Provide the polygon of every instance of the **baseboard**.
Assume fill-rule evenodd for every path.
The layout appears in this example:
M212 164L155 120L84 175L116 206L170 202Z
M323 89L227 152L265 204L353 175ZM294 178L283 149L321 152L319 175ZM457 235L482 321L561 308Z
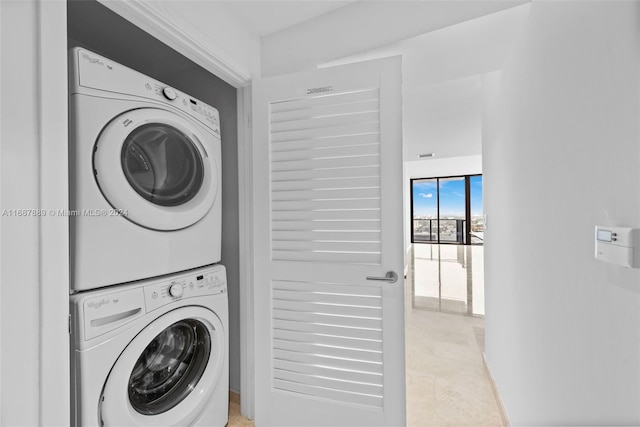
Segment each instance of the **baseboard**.
M483 361L483 365L485 369L487 375L490 381L491 387L497 403L501 418L502 424L505 426L511 426L507 413L505 409L501 395L498 389L493 376L487 362L485 353L482 354Z
M240 394L231 390L229 392L229 400L231 403L235 403L239 405L240 405Z

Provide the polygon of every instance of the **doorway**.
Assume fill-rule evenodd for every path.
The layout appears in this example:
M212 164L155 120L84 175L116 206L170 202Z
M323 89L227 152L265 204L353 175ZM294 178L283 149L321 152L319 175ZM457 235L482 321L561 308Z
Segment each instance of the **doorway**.
M413 307L474 316L484 316L484 283L483 258L484 218L482 209L483 191L481 174L429 178L415 178L410 180L411 214L411 249L409 255L412 302Z
M409 223L410 248L407 252L406 305L406 318L407 420L409 426L430 425L459 425L468 424L494 426L504 425L498 403L493 392L483 361L484 345L484 219L482 207L483 192L481 174L451 175L439 177L408 179L406 184L411 190L405 193L410 198Z

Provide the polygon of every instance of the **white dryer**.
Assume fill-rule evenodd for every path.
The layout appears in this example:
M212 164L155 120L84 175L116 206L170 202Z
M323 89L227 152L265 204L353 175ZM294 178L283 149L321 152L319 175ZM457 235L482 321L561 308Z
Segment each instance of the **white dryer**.
M218 111L203 102L144 75L82 48L75 48L70 53L70 219L72 291L79 291L153 277L220 262L221 231L221 143Z
M71 351L72 425L80 427L163 426L183 427L188 426L224 427L228 420L228 308L225 268L218 266L196 269L181 274L71 295L72 330Z

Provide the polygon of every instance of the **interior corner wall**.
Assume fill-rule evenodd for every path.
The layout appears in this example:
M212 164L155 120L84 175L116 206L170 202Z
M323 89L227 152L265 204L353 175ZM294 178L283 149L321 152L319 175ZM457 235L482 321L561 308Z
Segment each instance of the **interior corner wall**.
M404 198L403 209L405 221L404 222L404 249L406 253L411 244L411 189L410 180L417 178L426 178L481 174L482 172L482 155L473 155L471 156L464 156L444 158L437 158L413 161L405 161L403 165L403 190ZM406 256L405 263L409 261Z
M229 299L230 389L240 392L240 328L239 305L239 222L237 133L238 129L237 110L237 90L222 80L94 0L68 0L68 25L69 47L82 46L191 95L217 108L220 114L222 142L222 263L226 267Z
M533 1L526 27L513 53L503 68L501 86L500 128L483 141L484 182L487 189L484 199L488 222L485 234L486 332L486 356L512 425L640 425L640 270L621 267L594 260L594 225L640 226L639 53L639 4L635 1Z

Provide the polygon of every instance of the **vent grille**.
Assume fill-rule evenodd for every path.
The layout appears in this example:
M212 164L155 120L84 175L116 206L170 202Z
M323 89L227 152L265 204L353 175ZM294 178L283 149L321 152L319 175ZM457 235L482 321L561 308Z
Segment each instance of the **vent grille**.
M334 262L352 264L381 264L380 213L380 151L379 90L377 89L335 94L272 103L270 113L271 187L272 213L272 259L278 261Z
M272 312L273 334L273 388L280 390L347 403L358 404L381 408L383 403L382 344L382 301L380 288L373 286L359 286L340 284L286 281L272 281L273 308Z

